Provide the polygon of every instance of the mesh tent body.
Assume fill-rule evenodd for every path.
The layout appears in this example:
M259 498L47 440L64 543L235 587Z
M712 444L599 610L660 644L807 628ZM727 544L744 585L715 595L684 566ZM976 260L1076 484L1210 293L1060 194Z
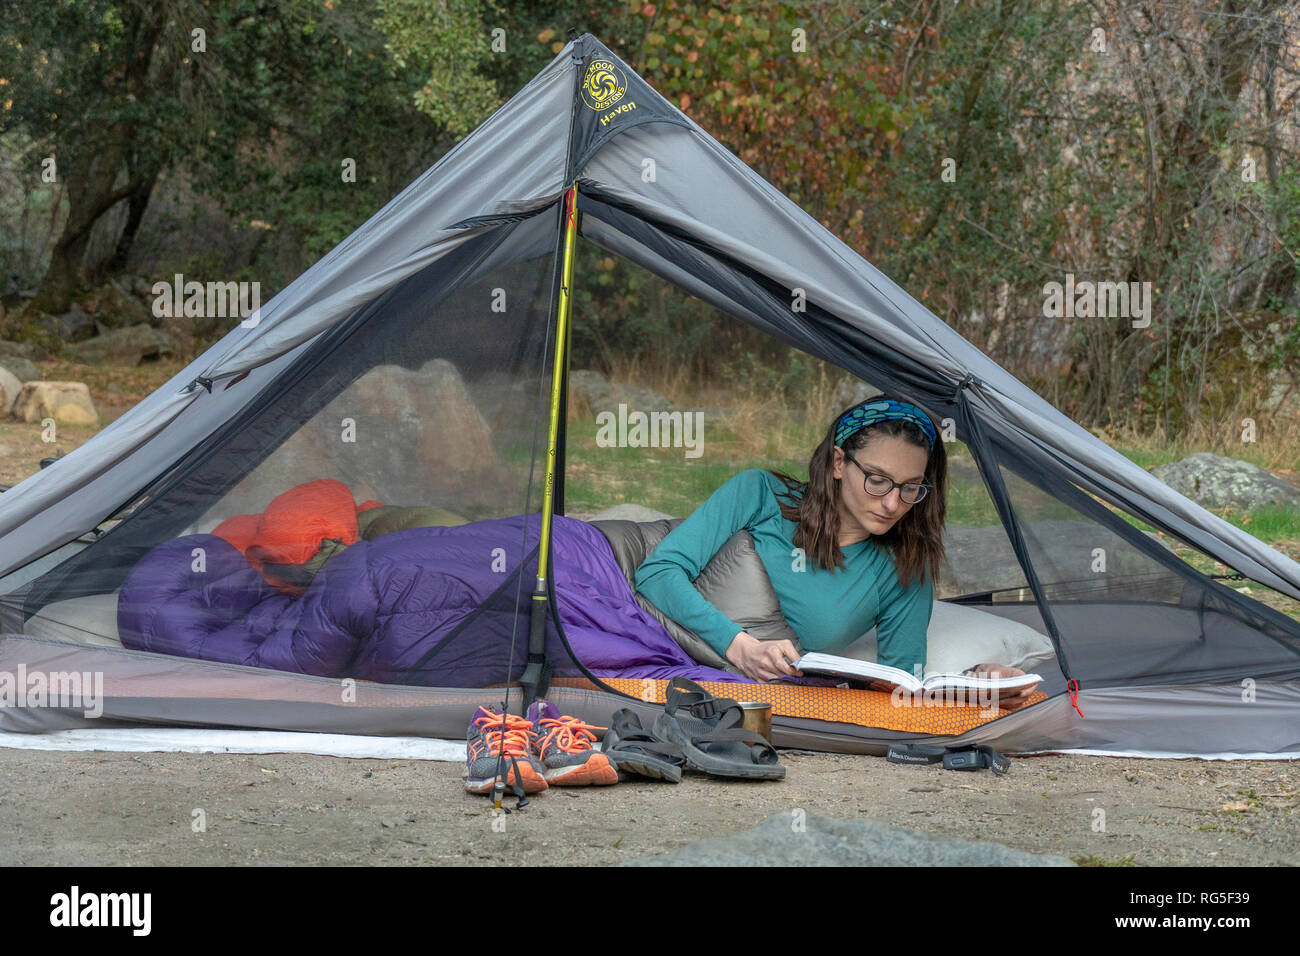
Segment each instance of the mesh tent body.
M362 683L353 700L339 700L337 679L303 673L126 648L104 632L117 629L115 600L137 563L165 542L198 534L201 546L222 522L262 510L295 479L336 477L381 506L437 506L461 521L496 520L536 510L540 460L552 364L562 197L577 184L582 238L788 344L922 405L969 447L1024 579L1021 601L1001 601L976 589L959 599L1042 631L1057 651L1044 702L958 735L1013 751L1088 749L1132 754L1300 754L1300 624L1195 570L1106 505L1216 559L1246 578L1300 600L1300 565L1182 496L1078 426L972 345L739 160L588 34L572 42L520 92L334 250L137 406L54 465L0 497L0 671L55 669L103 673L108 687L100 720L455 737L484 696L480 686L430 686L420 678ZM519 624L537 541L526 522L500 526L504 576L460 597L475 604L440 639L442 660L482 654L497 661L496 684L516 676L527 649ZM652 711L594 675L574 653L553 600L545 641L562 680L551 689L556 703L599 723L622 705ZM777 742L846 752L878 752L888 741L926 735L812 718L776 717ZM1067 564L1049 515L1087 532L1085 544L1130 556L1127 575L1087 577ZM79 710L49 706L0 709L0 729L36 732L85 724ZM448 410L441 438L408 421L413 403L426 400ZM55 606L78 609L72 629L41 628ZM354 441L340 445L330 435L350 420ZM278 615L297 613L281 595L268 596ZM642 177L646 158L655 161L653 182ZM791 310L796 289L806 307Z

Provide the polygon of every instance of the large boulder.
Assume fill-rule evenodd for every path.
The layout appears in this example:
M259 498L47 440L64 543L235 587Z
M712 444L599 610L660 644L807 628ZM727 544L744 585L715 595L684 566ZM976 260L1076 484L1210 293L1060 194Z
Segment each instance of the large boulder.
M570 391L596 414L606 411L617 413L619 404L626 404L629 411L670 411L679 410L676 405L649 388L625 383L610 383L602 373L592 370L576 370L570 372L569 379Z
M1206 508L1224 508L1231 506L1239 512L1248 512L1269 504L1300 509L1300 490L1265 469L1244 461L1222 457L1208 453L1195 453L1182 460L1153 468L1151 473L1180 493Z
M96 333L95 322L80 306L75 305L68 311L56 316L41 316L36 323L64 343L78 343L92 338Z
M51 360L51 353L47 349L35 343L0 340L0 360L11 357L24 359L35 362Z
M13 355L0 354L0 365L21 382L26 382L38 380L42 377L34 363L26 359Z
M494 370L480 375L466 383L471 399L493 432L504 431L526 427L531 430L533 421L540 415L544 419L550 396L549 380L540 386L536 377L519 375L507 370Z
M81 298L81 304L103 330L123 329L139 325L157 325L162 321L154 316L151 309L138 298L115 282L109 282Z
M79 382L42 382L27 382L22 386L12 410L13 417L27 423L39 423L46 419L53 419L57 424L98 426L99 420L87 386Z
M7 318L4 333L8 340L4 345L2 354L17 354L34 361L43 361L58 353L70 339L68 330L58 318L36 310L28 303L15 314L11 313ZM91 334L93 334L93 323L91 323Z
M7 370L4 366L0 365L0 418L6 417L11 411L23 386L22 382L14 374Z
M175 355L177 350L174 339L144 323L126 328L111 331L90 340L67 347L63 352L64 358L83 364L139 365L144 362Z
M432 359L417 370L386 364L370 369L313 416L249 474L227 498L231 513L221 512L220 517L262 509L273 496L303 481L332 477L348 485L359 503L369 498L390 505L442 506L458 513L508 513L521 507L528 465L509 469L498 453L498 440L476 407L456 366L443 359Z

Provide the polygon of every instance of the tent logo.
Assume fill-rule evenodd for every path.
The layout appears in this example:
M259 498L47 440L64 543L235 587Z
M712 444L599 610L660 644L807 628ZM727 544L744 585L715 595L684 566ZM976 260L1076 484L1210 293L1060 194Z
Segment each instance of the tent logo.
M602 111L618 103L627 93L627 81L623 73L612 61L605 59L595 59L589 66L584 77L582 97L587 106L594 110Z

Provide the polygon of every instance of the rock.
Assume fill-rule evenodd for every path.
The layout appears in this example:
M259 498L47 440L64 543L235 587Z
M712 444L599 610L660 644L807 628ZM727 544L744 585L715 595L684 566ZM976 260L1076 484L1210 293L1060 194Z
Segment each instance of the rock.
M22 381L4 367L0 365L0 418L8 416L12 409L23 386Z
M1300 388L1294 383L1283 379L1281 370L1273 370L1269 377L1270 384L1269 393L1263 404L1263 409L1271 415L1283 417L1292 416L1300 413Z
M592 370L570 371L569 382L571 392L588 405L594 415L604 411L617 412L619 403L628 405L628 411L668 411L679 410L675 405L651 389L631 384L610 383L602 373Z
M28 305L15 316L11 314L6 323L6 334L12 340L7 346L17 346L23 349L22 356L36 361L46 360L58 353L68 340L62 325L56 317L34 310Z
M36 366L25 358L0 354L0 366L6 369L21 382L36 381L42 377Z
M38 319L36 324L45 329L65 343L75 343L87 340L94 336L95 332L94 320L78 305L74 305L68 312L55 316L44 316Z
M491 488L503 474L503 466L494 447L491 431L471 400L460 373L451 362L434 358L416 371L390 365L373 368L328 406L340 417L351 417L357 420L358 432L369 431L368 437L357 441L374 443L371 460L379 474L400 475L410 470L412 449L419 449L414 459L430 470L425 475L411 475L411 487L401 496L413 503L420 503L429 486L458 489L459 493Z
M98 415L91 400L88 386L79 382L41 382L25 383L20 391L12 412L14 418L27 423L39 423L51 417L57 424L98 426Z
M371 499L387 504L443 507L463 515L469 512L503 514L523 498L528 464L508 468L498 453L498 439L476 408L455 365L443 359L432 359L416 371L391 364L373 367L325 406L244 479L226 498L244 511L261 510L274 495L311 478L327 475L348 484L358 502Z
M625 861L621 866L874 866L1037 866L1068 867L1076 864L1060 856L1025 853L994 842L975 842L935 836L873 820L847 820L809 815L797 818L790 813L779 813L752 829L729 837L701 840L664 855Z
M49 361L52 354L46 349L35 343L7 341L0 340L0 358L13 357L26 359L30 361Z
M155 325L162 321L154 317L150 308L116 282L110 282L89 293L81 300L81 304L99 326L110 330L127 328L138 325Z
M1206 453L1196 453L1182 460L1151 469L1151 473L1180 493L1206 508L1223 508L1230 505L1239 512L1248 512L1269 504L1300 509L1300 490L1262 468L1247 462Z
M145 324L139 324L127 328L115 330L90 340L65 348L63 354L66 359L84 364L98 364L135 365L176 354L176 344L170 336Z
M524 411L537 406L539 399L539 384L535 376L521 376L504 371L490 371L467 383L471 399L493 432L509 430L529 417ZM541 402L549 402L549 380L540 387Z

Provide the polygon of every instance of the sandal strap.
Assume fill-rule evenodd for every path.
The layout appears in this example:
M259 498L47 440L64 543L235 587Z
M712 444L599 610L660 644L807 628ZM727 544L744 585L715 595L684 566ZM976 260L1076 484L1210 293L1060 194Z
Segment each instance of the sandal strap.
M775 762L778 758L777 752L773 746L759 734L738 725L743 721L743 712L738 705L733 709L728 709L722 716L716 726L706 733L691 737L692 745L697 747L701 744L729 741L738 741L761 748L760 753L765 762Z
M694 681L681 677L675 677L670 680L665 692L665 712L672 716L679 708L688 710L692 715L703 720L712 720L731 708L739 708L738 702L730 698L715 697Z
M714 697L698 684L686 678L673 677L665 690L665 711L671 717L679 708L688 710L694 716L702 720L715 720L714 726L706 733L691 737L692 746L728 741L739 741L760 749L757 755L759 762L774 763L779 759L775 748L761 736L740 726L743 722L744 712L735 699Z

